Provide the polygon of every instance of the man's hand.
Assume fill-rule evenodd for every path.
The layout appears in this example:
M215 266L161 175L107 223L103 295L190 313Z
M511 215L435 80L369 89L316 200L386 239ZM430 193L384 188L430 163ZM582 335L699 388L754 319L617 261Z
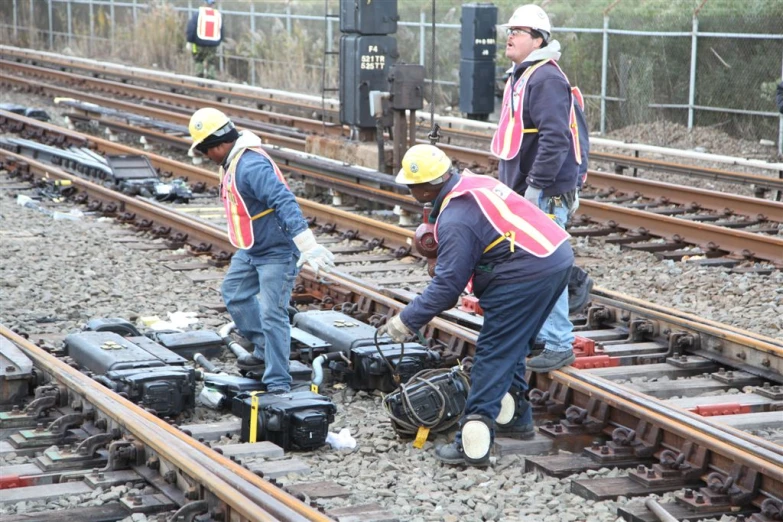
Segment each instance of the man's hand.
M410 330L406 327L398 315L395 316L384 325L378 328L378 336L388 335L394 342L403 343L411 334Z
M542 190L532 186L528 186L525 191L524 198L532 203L537 207L539 207L539 202Z
M334 255L322 245L318 244L312 232L308 229L294 237L293 240L300 252L300 256L296 267L300 267L306 262L315 270L316 274L321 270L328 272L334 268Z

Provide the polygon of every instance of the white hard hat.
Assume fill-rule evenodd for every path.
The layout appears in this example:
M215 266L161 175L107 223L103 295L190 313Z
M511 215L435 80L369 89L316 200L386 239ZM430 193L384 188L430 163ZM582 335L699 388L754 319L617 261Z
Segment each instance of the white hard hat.
M507 24L500 25L504 28L513 27L528 27L544 34L544 39L548 40L551 30L551 25L549 17L541 7L533 4L527 4L516 9L510 18Z

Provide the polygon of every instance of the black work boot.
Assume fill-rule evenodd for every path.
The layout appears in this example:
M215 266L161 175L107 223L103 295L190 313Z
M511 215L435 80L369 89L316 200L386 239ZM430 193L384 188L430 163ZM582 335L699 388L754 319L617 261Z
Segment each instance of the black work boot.
M591 293L593 286L593 281L587 273L580 267L574 265L571 270L568 285L568 291L569 313L572 314L581 312L589 302Z
M563 351L556 351L545 349L541 354L528 360L526 364L527 369L539 373L545 373L553 371L572 364L576 359L573 350Z
M512 386L503 398L501 402L501 410L495 421L497 436L521 440L532 439L535 435L535 429L532 419L532 414L530 410L530 404L526 399L524 391L519 388Z
M455 465L466 464L461 444L455 441L451 443L440 446L435 453L435 458L441 462L451 465Z
M258 357L252 354L248 353L247 355L242 357L238 358L237 362L237 366L242 370L251 371L257 371L266 365L264 359Z

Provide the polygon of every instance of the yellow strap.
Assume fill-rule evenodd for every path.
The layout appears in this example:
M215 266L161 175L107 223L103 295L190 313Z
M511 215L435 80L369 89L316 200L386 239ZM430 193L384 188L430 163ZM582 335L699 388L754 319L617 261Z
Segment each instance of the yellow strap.
M257 220L258 219L274 211L273 210L272 208L266 210L251 217L251 221Z
M261 392L251 392L251 406L249 438L248 443L255 443L257 439L258 408L258 398L257 394Z
M526 128L522 130L523 134L530 133L537 133L539 132L537 128L529 129Z
M427 440L430 430L431 429L427 427L421 426L418 429L413 445L414 448L420 449L423 447Z
M504 240L508 240L510 243L510 251L514 253L515 245L515 231L509 231L502 235L490 244L484 249L483 254L488 252L498 245Z

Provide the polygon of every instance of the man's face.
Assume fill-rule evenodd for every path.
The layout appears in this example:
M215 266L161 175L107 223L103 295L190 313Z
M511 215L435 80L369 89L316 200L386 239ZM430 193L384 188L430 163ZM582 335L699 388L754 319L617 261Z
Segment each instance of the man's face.
M411 195L420 203L426 203L434 201L437 197L443 184L436 185L432 185L429 183L420 183L422 184L408 185Z
M515 27L508 29L508 33L507 44L505 52L506 56L515 64L521 63L535 50L539 48L543 42L541 38L534 38L531 34L531 29L526 27Z
M207 150L205 155L212 161L220 166L222 164L226 156L233 146L233 142L230 143L223 143L214 147L211 147Z

